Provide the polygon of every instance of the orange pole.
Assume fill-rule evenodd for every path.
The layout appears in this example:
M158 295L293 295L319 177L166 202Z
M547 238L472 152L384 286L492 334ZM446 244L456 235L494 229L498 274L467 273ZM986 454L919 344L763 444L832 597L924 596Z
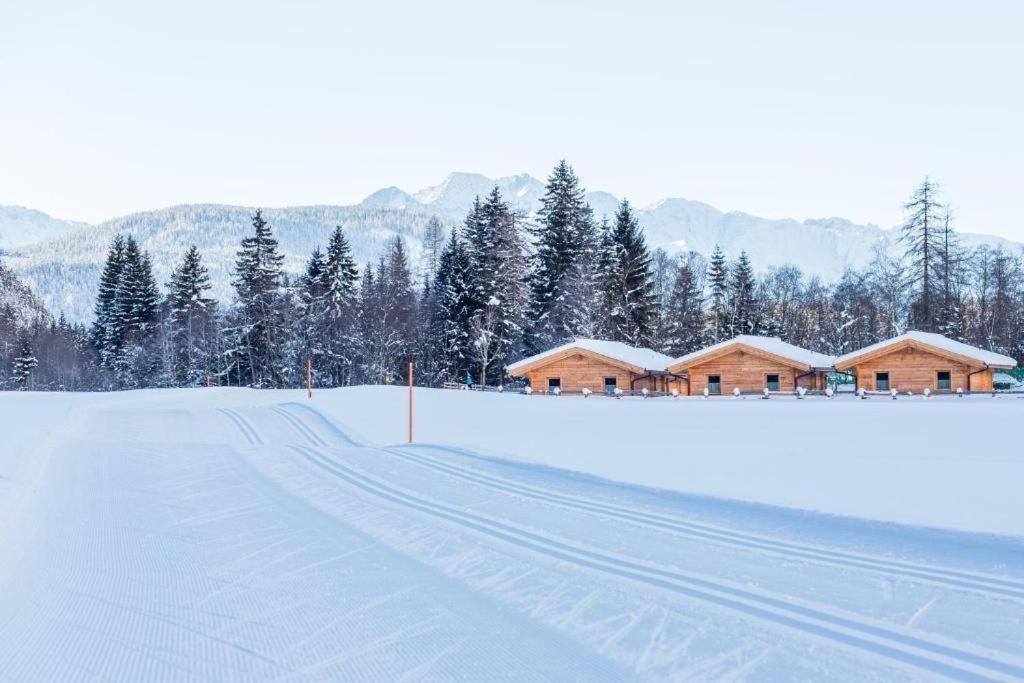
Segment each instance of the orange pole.
M307 359L307 390L308 398L311 399L312 395L312 374L311 359Z
M409 385L409 395L408 418L408 443L413 443L413 363L410 361L408 365Z

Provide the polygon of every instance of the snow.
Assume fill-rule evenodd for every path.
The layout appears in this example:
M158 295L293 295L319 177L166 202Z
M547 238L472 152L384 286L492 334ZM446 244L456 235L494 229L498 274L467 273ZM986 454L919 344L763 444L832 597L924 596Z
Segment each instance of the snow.
M851 360L863 355L894 345L906 340L911 340L959 355L967 357L995 368L1007 369L1016 367L1017 363L1013 358L956 341L939 334L920 331L909 331L903 334L863 348L840 357L834 361L837 366L843 366Z
M971 430L971 444L944 425L1001 421L1022 408L1014 396L884 401L847 398L749 400L557 398L462 391L416 390L416 445L405 445L405 392L398 388L362 387L305 394L299 391L157 390L111 394L0 393L0 663L4 680L493 680L756 679L845 680L1018 679L1024 676L1024 509L1012 494L1023 473L1024 460L1001 433ZM847 438L861 421L871 425L871 443Z
M674 361L669 365L680 365L735 344L742 344L778 356L789 359L813 369L831 369L835 360L833 357L812 351L784 342L778 337L772 337L748 335L740 335L731 339L718 343L683 356Z
M513 376L523 368L539 360L554 356L571 349L578 349L587 350L624 363L642 368L646 370L663 371L672 361L671 357L649 349L634 347L624 343L606 340L589 339L581 338L518 361L508 367L508 373Z

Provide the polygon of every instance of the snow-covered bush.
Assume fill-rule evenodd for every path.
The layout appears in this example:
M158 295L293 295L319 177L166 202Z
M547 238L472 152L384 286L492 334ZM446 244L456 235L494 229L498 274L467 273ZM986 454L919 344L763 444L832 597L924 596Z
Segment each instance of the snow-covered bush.
M763 390L763 394L762 399L766 399L770 398L770 394L769 390L766 386Z
M613 392L616 398L621 398L623 393L622 389L618 387L616 387Z
M644 398L647 398L649 395L649 391L647 387L643 387L645 388L642 388L641 392Z
M892 400L896 400L898 395L898 393L896 389L891 389L890 392L892 399Z
M930 392L931 394L930 388L926 387L923 390L923 395L926 400L930 395Z
M866 393L866 391L864 387L860 387L857 391L857 395L862 399L866 399L867 398Z
M560 387L555 387L551 388L551 392L555 397L559 396L561 392Z
M826 387L825 393L826 397L830 399L832 398L834 394L834 390L831 384Z
M590 396L592 392L589 388L585 387L581 389L581 393L584 398L586 398Z
M798 399L803 399L806 394L807 390L806 387L801 386L797 388L797 395Z
M738 398L741 394L741 392L739 388L735 386L732 392L734 398Z
M706 400L709 396L709 390L706 386L703 390L703 396Z
M963 398L964 393L962 387L958 387L956 390L957 397L959 398Z
M527 385L524 389L524 393L527 395L533 394L532 393L532 387L528 386Z

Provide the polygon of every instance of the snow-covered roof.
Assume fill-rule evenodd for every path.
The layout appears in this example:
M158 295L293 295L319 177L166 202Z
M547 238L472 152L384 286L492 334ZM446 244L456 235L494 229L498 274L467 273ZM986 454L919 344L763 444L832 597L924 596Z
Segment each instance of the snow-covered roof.
M749 335L741 335L680 357L671 363L672 366L685 368L690 362L736 344L741 344L794 362L812 369L831 369L835 359L831 356L812 351L784 342L778 337L773 337Z
M578 349L592 352L627 365L633 366L652 371L664 371L673 358L650 349L634 347L621 342L591 339L577 339L573 341L521 360L507 367L508 374L512 375L549 357L555 358L567 351Z
M939 334L920 331L910 331L903 334L854 351L836 359L836 366L842 366L857 358L906 341L914 341L950 353L972 359L989 366L997 368L1011 368L1018 365L1013 358L953 340Z

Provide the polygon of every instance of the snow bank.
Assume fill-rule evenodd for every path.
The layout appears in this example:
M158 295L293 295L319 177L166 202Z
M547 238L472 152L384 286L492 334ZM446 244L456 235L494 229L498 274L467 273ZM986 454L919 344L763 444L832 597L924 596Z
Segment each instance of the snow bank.
M1024 536L1024 499L1019 492L1024 478L1024 451L1003 426L1021 420L1024 401L1011 396L944 397L858 400L852 397L760 400L752 399L582 399L417 389L415 440L461 446L499 457L544 464L644 486L878 520L970 531ZM362 387L316 392L310 405L362 438L381 444L405 441L407 393L399 388Z

